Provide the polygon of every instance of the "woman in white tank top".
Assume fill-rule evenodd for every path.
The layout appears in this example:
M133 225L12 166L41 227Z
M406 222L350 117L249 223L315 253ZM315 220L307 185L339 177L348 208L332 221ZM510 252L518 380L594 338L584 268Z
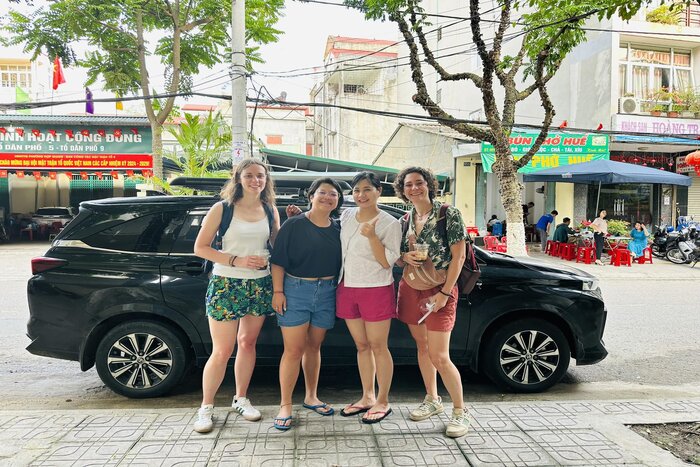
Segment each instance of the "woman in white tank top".
M246 395L256 360L256 342L266 316L275 314L271 307L272 297L272 284L268 263L267 245L273 241L279 229L279 216L274 205L274 189L267 166L258 159L246 159L236 167L232 178L221 191L222 202L215 204L206 215L195 243L194 251L196 255L214 263L206 295L206 309L212 341L212 352L203 371L203 398L193 430L202 433L210 432L213 427L212 415L215 395L225 375L227 364L238 341L238 348L235 364L236 395L231 406L248 421L260 420L260 412L252 406ZM221 250L214 249L211 245L219 229L224 211L224 202L233 208L233 217L222 238Z

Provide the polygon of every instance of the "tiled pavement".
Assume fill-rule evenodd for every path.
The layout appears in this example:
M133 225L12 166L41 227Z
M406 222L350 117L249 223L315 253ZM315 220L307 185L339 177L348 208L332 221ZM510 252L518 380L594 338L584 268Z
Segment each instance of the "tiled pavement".
M261 422L248 422L227 409L215 409L215 429L205 436L191 431L195 411L186 409L0 412L0 465L68 466L101 465L167 466L178 465L238 466L552 466L566 465L587 466L662 466L687 465L626 428L625 424L700 420L700 400L681 401L545 402L476 404L471 407L472 428L467 436L453 441L443 436L446 414L421 422L408 420L408 406L395 406L393 414L380 424L364 425L355 417L323 417L300 407L294 413L295 427L286 433L272 428L271 419L275 414L276 407L261 407L264 417Z

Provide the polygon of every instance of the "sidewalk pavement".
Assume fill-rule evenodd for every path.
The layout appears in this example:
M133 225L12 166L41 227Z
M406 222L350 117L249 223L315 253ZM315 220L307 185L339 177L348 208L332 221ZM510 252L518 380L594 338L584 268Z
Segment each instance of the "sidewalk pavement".
M324 417L296 405L294 428L285 433L272 428L272 417L276 415L277 406L259 407L264 417L260 422L247 422L235 412L222 408L215 409L215 429L206 435L192 432L195 409L113 410L80 410L0 412L0 464L46 466L118 465L295 466L553 466L566 465L589 466L681 466L686 464L627 428L624 424L646 424L700 420L700 399L687 400L643 401L480 403L471 406L472 427L465 437L454 440L443 435L448 415L443 414L421 422L413 422L408 419L409 407L397 405L387 419L376 425L362 425L358 416L345 418L338 415ZM446 404L446 413L451 411L451 404Z

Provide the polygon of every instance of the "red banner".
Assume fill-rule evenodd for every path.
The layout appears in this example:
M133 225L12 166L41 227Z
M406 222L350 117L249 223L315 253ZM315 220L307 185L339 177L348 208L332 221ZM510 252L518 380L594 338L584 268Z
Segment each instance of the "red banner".
M84 169L134 169L141 170L153 168L153 157L149 154L30 154L0 153L0 167L4 169L71 169L75 168Z

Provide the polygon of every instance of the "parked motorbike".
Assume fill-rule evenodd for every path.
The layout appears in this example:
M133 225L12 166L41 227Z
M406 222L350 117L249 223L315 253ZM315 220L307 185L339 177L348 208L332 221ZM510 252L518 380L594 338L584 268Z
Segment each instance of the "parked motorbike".
M669 239L666 244L666 259L676 264L682 264L693 263L693 267L697 260L700 247L700 240L698 230L694 225L690 227L682 229L678 234L675 244L671 244L671 236L669 233Z
M665 258L666 254L666 246L668 238L668 230L666 224L656 225L656 229L653 235L653 240L650 246L652 254L657 257L661 258Z

